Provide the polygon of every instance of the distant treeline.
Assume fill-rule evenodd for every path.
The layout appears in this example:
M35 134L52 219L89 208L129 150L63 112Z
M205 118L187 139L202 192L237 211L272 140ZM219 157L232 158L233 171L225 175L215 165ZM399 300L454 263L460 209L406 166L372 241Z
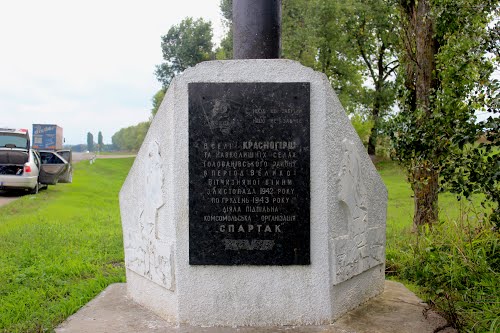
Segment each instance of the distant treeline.
M87 144L78 144L76 145L65 145L64 148L66 149L70 149L74 152L83 152L90 151ZM115 145L111 144L107 144L103 145L100 151L104 151L106 152L111 151L115 151L120 150Z
M142 122L134 126L130 126L126 128L121 129L112 136L112 141L113 145L117 150L126 151L135 151L139 149L150 126L150 121L145 121L147 122Z

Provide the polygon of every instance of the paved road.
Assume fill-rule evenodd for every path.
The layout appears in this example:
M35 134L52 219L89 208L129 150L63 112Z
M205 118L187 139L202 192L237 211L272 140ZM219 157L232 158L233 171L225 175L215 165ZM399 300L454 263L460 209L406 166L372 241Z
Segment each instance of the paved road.
M12 191L6 192L0 190L0 207L9 203L17 199L22 196L27 195L27 192L23 191ZM96 156L92 153L81 153L73 152L73 163L78 162L84 160L89 160ZM119 158L135 157L135 155L99 155L95 157L99 158L97 159Z
M0 207L9 203L17 199L22 196L27 194L27 192L21 191L11 191L7 192L3 191L0 190Z
M78 153L74 152L72 155L73 158L73 162L77 162L83 160L89 160L93 158L94 156L98 159L106 159L121 158L126 158L133 157L137 156L133 154L111 155L96 155L93 153Z

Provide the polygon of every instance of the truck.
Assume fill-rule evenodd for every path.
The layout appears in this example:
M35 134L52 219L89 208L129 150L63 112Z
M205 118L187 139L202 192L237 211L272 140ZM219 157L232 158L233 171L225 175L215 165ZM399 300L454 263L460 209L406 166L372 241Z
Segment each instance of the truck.
M72 166L72 152L68 149L63 149L63 145L64 141L63 136L63 128L55 124L33 124L32 141L31 147L38 152L42 158L42 162L48 163L50 161L43 161L44 157L51 156L50 152L54 152L65 159L69 164L69 171L64 174L61 182L72 182L72 175L73 171Z
M33 128L32 135L33 135L32 142L32 148L39 150L50 150L55 151L63 149L63 129L57 125L53 124L33 124Z

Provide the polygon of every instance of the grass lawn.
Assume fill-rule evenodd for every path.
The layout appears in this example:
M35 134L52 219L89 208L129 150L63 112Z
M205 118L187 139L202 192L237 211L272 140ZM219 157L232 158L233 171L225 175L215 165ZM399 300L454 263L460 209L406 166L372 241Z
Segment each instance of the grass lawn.
M137 151L114 151L110 152L102 151L98 153L95 154L100 155L109 155L111 156L116 155L120 156L125 155L136 155L137 153Z
M27 195L0 209L0 332L49 332L62 321L90 300L109 284L124 281L123 254L123 247L118 200L118 192L134 159L111 159L98 161L92 165L87 162L76 163L73 184L59 184L42 191L37 195Z
M411 234L414 207L413 194L410 185L407 181L404 171L394 161L385 161L377 163L377 168L388 190L387 230L387 242L392 243L398 239L402 233L407 234ZM441 193L439 196L439 217L441 221L458 220L467 217L477 223L477 215L481 215L483 209L479 209L480 203L479 197L471 202L463 201L458 201L455 195L448 193Z

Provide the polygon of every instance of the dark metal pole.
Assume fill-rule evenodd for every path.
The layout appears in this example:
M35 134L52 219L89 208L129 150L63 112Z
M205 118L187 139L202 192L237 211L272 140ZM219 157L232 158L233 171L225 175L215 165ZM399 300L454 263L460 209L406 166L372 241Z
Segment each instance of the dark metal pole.
M281 0L233 0L233 49L234 59L266 59L279 58L281 50Z

